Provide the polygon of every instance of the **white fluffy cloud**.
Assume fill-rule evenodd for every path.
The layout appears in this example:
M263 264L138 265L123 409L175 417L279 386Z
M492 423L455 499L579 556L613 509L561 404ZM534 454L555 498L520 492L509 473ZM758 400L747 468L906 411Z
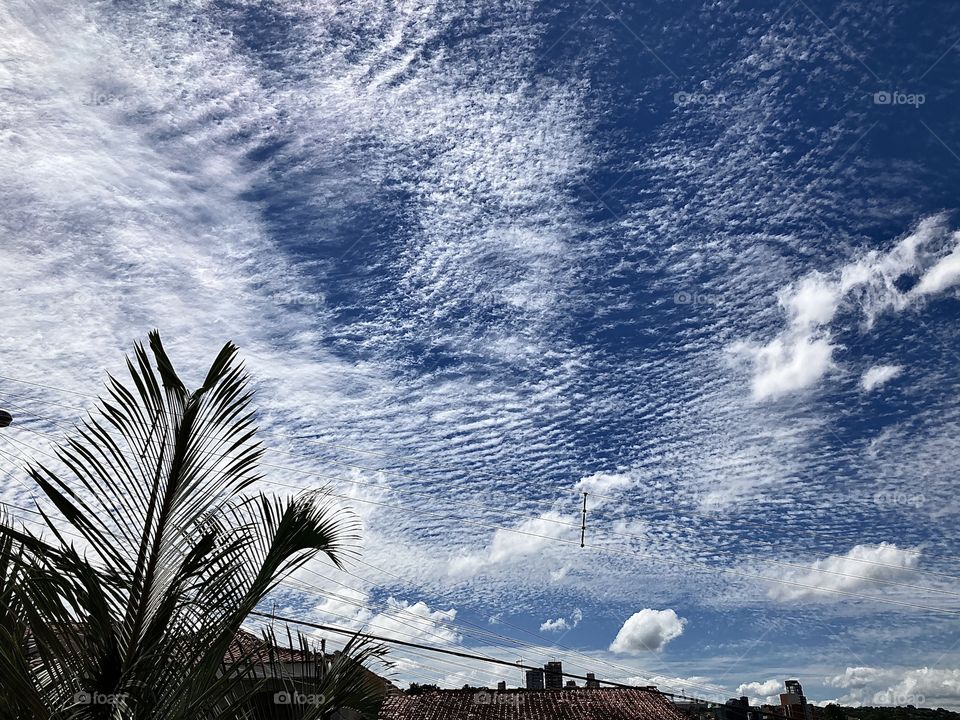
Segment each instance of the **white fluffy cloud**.
M784 579L804 586L781 584L774 585L769 592L771 597L781 600L795 600L828 595L833 591L845 592L878 587L871 580L893 580L903 576L918 563L920 552L915 549L902 549L891 543L882 543L878 545L857 545L843 556L833 555L813 562L809 571L793 571L782 574Z
M348 626L355 629L366 629L379 635L406 640L424 640L438 644L458 644L463 637L449 624L456 619L457 609L431 610L422 600L414 603L390 597L378 608L372 604L368 594L348 587L343 587L314 608L314 613L323 618L328 618L336 624Z
M767 703L773 703L776 698L783 689L783 682L775 678L760 682L750 682L739 685L736 692L737 696L748 696L752 704L757 705Z
M511 530L501 529L495 531L489 544L484 550L457 555L451 559L448 565L448 575L461 578L474 576L491 566L502 565L541 552L579 523L579 512L575 515L561 512L559 502L552 509L518 523ZM607 505L614 501L604 495L623 491L634 486L637 481L635 476L629 473L611 473L599 472L580 478L570 489L570 497L583 492L594 495L590 503L592 510ZM549 571L552 582L562 581L570 569L568 564Z
M841 674L824 679L826 685L845 689L849 692L837 700L843 704L855 705L864 704L898 706L911 705L933 707L957 707L960 703L960 668L935 668L931 667L899 669L895 668L849 667Z
M775 398L812 385L822 377L831 367L833 348L828 337L814 338L804 335L794 337L777 338L755 352L755 375L753 381L753 393L755 398L762 399Z
M943 258L924 275L913 291L915 295L935 294L943 291L960 282L960 246L949 255Z
M499 529L494 532L492 540L485 551L457 556L449 562L449 574L455 577L469 577L489 566L507 563L540 552L567 529L574 520L554 511L548 511L537 517L524 520L516 525L514 530Z
M814 272L782 291L778 300L786 316L786 327L773 339L761 346L739 343L733 346L734 351L748 356L753 364L752 389L755 400L774 399L815 385L833 367L833 344L829 327L845 300L856 304L863 313L868 328L879 313L889 310L898 311L931 295L944 291L960 281L960 233L948 233L943 216L937 216L921 222L915 231L885 253L873 251L829 274ZM917 283L911 291L901 291L896 284L903 277L917 277ZM944 248L952 244L952 252L944 256Z
M900 375L903 369L902 366L894 365L875 365L868 369L863 375L861 379L861 386L867 393Z
M581 609L577 608L571 614L569 619L561 617L556 619L549 619L540 624L540 632L560 632L569 630L575 628L579 624L583 616Z
M570 627L565 618L561 618L554 619L549 619L540 624L540 632L559 632L568 630Z
M621 490L632 487L636 481L632 475L625 473L606 473L600 472L585 477L578 481L574 486L574 490L578 492L586 492L589 494L593 493L601 495Z
M610 651L617 653L630 653L660 651L671 641L681 635L687 621L679 617L673 609L657 610L646 608L636 613L626 620L610 647Z
M874 694L873 702L877 704L902 705L921 705L936 707L947 705L956 706L960 701L960 669L939 669L926 667L908 671L902 675L900 681Z
M844 673L830 677L825 678L825 683L830 686L847 689L866 687L879 681L891 678L891 671L877 668L862 666L856 667L846 667Z

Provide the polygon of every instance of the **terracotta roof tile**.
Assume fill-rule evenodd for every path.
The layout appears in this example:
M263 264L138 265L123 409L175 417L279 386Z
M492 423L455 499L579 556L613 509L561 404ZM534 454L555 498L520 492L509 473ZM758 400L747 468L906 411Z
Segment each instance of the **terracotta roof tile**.
M418 695L394 694L387 698L381 711L380 720L683 720L683 716L666 697L655 691L630 688L577 688L558 690L531 690L477 691L468 690L436 691Z

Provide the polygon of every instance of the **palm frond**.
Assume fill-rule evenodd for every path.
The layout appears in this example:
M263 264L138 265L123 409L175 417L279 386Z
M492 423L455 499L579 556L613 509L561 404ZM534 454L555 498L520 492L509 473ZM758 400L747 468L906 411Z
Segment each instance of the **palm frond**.
M138 720L221 720L244 717L249 686L236 683L251 666L250 657L224 666L224 655L248 614L289 574L320 553L341 567L359 542L359 527L354 516L333 505L323 490L283 499L242 493L259 478L256 465L263 452L256 440L248 377L232 342L223 346L196 392L187 391L156 332L151 332L148 349L138 343L127 363L129 385L110 376L96 413L86 418L56 454L63 468L32 464L28 473L60 518L39 507L53 541L0 524L0 669L30 680L35 694L22 696L21 704L40 703L34 717L105 717L112 713ZM359 660L344 660L325 676L332 697L364 706L367 695L357 664L374 653L359 639L349 647ZM114 708L84 707L75 699L85 693L117 697ZM79 548L67 540L59 523L66 522L83 540ZM21 631L31 635L29 652L13 642Z

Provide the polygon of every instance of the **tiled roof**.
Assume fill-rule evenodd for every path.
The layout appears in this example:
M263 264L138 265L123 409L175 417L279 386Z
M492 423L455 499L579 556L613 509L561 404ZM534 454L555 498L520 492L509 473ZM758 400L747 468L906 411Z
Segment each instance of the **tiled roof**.
M417 695L394 694L387 697L378 720L684 720L683 716L666 697L655 691L631 688L577 688L575 689L486 691L463 690L440 690Z
M237 633L226 651L223 662L228 666L242 660L250 663L261 671L272 672L271 667L274 663L286 665L298 665L311 671L320 660L320 653L316 651L305 652L301 649L270 645L262 638L241 628ZM397 691L392 682L380 676L365 666L363 675L385 691ZM340 656L342 651L336 650L326 655L327 662L335 662Z
M271 647L260 637L241 628L236 635L225 653L224 662L228 664L249 657L256 664L269 665L272 657L275 662L286 663L297 663L309 660L303 650L275 646ZM317 660L318 654L313 652L313 659Z

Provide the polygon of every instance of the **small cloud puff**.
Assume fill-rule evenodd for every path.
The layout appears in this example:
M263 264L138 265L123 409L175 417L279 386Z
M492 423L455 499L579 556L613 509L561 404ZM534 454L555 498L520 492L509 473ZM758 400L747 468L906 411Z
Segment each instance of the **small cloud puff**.
M583 615L581 610L577 607L571 614L569 619L565 618L549 619L540 624L540 632L560 632L569 630L577 627L582 619Z

